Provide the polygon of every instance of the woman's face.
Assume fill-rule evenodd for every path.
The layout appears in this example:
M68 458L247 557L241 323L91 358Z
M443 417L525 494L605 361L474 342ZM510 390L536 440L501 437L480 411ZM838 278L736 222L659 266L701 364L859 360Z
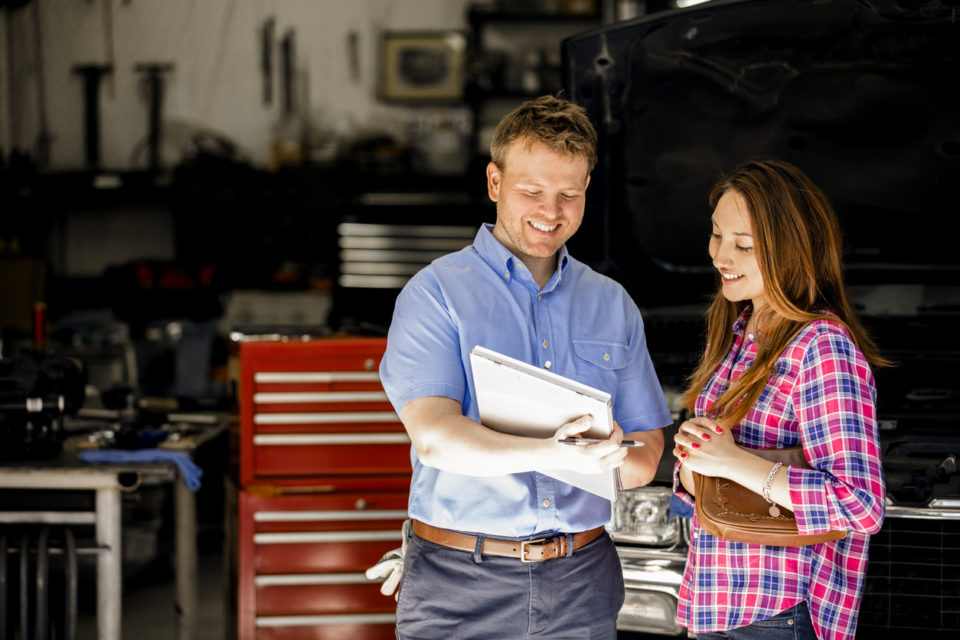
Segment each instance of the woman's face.
M750 218L746 202L738 192L729 189L721 197L712 216L712 230L709 243L709 251L713 265L720 273L724 298L731 301L752 300L755 314L765 303L764 284L755 252Z

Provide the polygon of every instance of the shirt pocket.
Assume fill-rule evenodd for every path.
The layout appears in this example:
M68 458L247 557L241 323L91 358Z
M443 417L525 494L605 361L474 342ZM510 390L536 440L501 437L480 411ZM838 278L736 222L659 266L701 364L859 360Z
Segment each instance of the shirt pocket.
M573 346L576 356L578 377L580 382L607 392L614 396L621 370L627 366L629 347L625 344L620 342L600 340L578 340L574 339Z

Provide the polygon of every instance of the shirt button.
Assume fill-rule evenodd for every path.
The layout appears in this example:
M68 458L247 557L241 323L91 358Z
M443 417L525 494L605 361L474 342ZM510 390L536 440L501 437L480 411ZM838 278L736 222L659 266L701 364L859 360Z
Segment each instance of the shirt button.
M509 279L510 277L509 271L508 271L504 273L504 275L505 279Z
M549 499L544 499L543 501L543 505L544 507L548 507L550 506L550 502Z
M538 294L537 298L538 300L542 300L542 294Z
M610 356L609 353L604 353L603 357L604 361L608 361L610 360Z
M548 341L546 340L545 339L542 343L543 348L545 348L545 349L549 347Z
M546 369L550 369L551 365L553 364L549 360L545 362L544 367Z

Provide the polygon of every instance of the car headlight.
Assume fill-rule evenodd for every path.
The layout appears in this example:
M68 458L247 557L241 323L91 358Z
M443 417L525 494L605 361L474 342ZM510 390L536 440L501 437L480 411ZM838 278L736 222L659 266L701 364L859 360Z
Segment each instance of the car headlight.
M680 541L680 519L671 515L670 504L672 489L665 487L641 487L621 492L613 506L611 522L606 528L615 541L662 546L670 546Z

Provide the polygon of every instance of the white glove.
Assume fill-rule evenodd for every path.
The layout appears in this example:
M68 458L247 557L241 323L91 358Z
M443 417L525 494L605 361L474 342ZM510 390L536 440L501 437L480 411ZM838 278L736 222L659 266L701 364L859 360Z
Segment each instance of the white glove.
M380 589L381 594L389 596L396 591L403 574L403 566L410 526L410 520L405 520L402 526L402 548L392 550L383 555L375 565L367 569L365 573L368 580L384 579ZM396 593L395 600L400 595Z

